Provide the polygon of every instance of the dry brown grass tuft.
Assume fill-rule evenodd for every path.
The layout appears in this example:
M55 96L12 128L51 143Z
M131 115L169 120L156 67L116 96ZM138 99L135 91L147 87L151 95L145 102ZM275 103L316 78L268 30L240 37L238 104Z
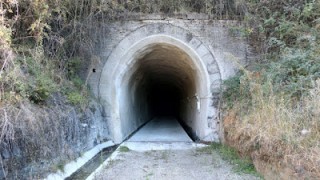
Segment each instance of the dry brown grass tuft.
M281 96L271 94L265 95L259 92L260 87L256 84L256 90L253 96L253 101L254 105L248 110L244 111L240 104L235 104L224 120L225 139L228 144L237 148L241 153L250 154L253 159L256 163L262 162L262 164L271 164L276 165L270 168L283 178L320 178L320 87L320 80L318 80L314 89L310 91L309 96L305 98L299 103L286 102ZM258 170L265 171L266 166L262 168L260 163ZM277 174L269 173L272 177ZM268 174L266 171L264 174Z

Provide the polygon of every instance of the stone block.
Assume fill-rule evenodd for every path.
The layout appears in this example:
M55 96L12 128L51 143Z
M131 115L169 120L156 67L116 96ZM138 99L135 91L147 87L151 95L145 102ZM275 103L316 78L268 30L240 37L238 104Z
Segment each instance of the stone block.
M215 74L220 72L218 66L215 64L211 64L207 66L208 73L211 75L211 74Z
M201 41L194 37L193 38L189 43L189 44L192 48L196 49L201 45Z

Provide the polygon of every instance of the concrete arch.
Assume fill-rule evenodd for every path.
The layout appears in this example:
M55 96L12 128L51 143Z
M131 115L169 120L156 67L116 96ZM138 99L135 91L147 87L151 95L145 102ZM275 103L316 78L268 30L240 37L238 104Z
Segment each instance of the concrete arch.
M209 49L199 40L186 30L179 27L168 24L150 24L139 28L125 37L116 47L109 56L103 68L100 79L99 86L99 96L103 105L110 115L109 125L114 142L120 142L151 118L148 106L144 103L136 102L141 99L146 95L146 88L156 81L163 81L174 88L182 94L180 98L185 103L180 103L180 108L182 108L184 123L196 137L203 140L218 141L217 112L216 101L220 90L221 80L221 76L218 64Z

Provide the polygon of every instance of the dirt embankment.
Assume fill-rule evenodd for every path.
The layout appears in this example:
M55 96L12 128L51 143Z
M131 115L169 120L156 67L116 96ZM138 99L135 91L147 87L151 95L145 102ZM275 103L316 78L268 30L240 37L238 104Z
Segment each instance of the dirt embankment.
M267 179L319 179L320 177L319 171L320 163L319 159L320 155L318 149L311 148L307 151L294 151L292 146L283 142L282 140L276 140L270 137L262 136L253 129L258 128L253 124L245 124L240 120L236 113L231 111L224 118L223 128L225 141L226 144L237 149L242 156L248 156L252 159L257 171L263 175ZM308 158L311 154L315 158ZM259 131L263 131L262 127Z

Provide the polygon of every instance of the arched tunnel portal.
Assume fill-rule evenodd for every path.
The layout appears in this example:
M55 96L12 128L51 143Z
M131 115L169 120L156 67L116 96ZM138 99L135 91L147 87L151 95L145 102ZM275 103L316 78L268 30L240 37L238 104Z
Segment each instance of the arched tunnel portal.
M182 125L196 138L200 139L204 139L210 136L211 140L216 141L211 135L217 132L217 126L211 124L216 124L217 118L216 108L213 104L213 100L215 95L213 92L214 88L220 88L220 73L210 73L210 62L212 67L218 70L218 66L209 50L205 49L207 52L203 54L203 48L199 49L202 44L195 48L190 45L190 37L187 43L182 40L172 36L164 34L152 34L135 41L134 35L122 41L109 57L102 71L99 90L101 101L110 115L110 119L109 126L111 130L114 141L118 143L122 141L144 124L155 117L169 116L179 120Z

